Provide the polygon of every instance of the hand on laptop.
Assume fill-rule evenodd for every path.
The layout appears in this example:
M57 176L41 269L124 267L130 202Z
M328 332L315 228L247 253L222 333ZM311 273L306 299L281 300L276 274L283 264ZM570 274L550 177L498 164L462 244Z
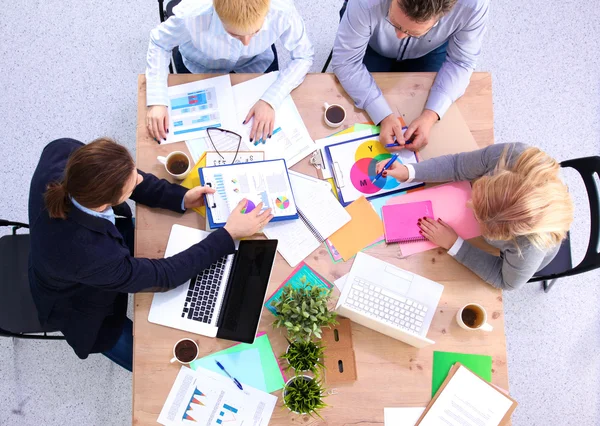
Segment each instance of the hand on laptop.
M242 199L231 213L224 227L233 239L238 239L252 236L265 226L273 217L270 208L262 212L263 203L259 203L252 211L247 213L243 212L245 210L247 203L247 199Z

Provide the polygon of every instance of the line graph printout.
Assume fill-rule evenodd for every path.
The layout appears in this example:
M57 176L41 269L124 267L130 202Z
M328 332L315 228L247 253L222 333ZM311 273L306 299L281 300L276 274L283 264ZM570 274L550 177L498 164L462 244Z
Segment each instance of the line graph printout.
M226 75L168 87L169 105L169 130L166 143L170 143L206 137L206 130L209 126L236 130L237 126L234 115L229 112L235 109L233 94L229 76Z
M241 426L267 426L277 401L277 397L243 384L244 390L240 390L230 379L203 368L192 370L187 367L182 366L158 418L159 423L168 426L180 425Z

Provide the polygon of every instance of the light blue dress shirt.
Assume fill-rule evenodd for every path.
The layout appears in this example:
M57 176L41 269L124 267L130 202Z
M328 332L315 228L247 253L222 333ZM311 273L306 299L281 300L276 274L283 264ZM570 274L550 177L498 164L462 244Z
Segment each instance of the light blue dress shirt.
M410 37L402 39L397 38L394 27L386 20L391 2L397 0L349 0L347 8L339 27L333 50L332 68L344 88L353 99L358 108L365 109L374 123L379 123L393 112L371 75L362 62L368 45L380 55L398 60L410 59L422 57L448 41L447 57L436 77L430 92L425 108L435 111L441 118L453 102L464 94L479 55L488 20L489 0L459 0L450 12L441 18L436 26L420 39Z
M115 215L112 207L109 206L107 209L102 212L95 211L83 206L79 203L72 197L70 199L73 205L80 210L90 215L105 219L109 221L114 225L116 222Z
M271 0L269 10L261 29L251 40L249 46L244 46L242 42L228 34L214 9L212 0L184 0L173 9L174 15L151 31L147 60L146 76L147 82L147 105L168 105L167 85L168 69L172 49L178 45L185 65L193 73L228 73L232 71L239 73L263 73L273 61L274 57L271 47L278 39L291 54L291 61L285 69L280 71L278 78L260 98L276 109L287 95L303 81L313 62L314 49L307 36L304 23L291 0Z

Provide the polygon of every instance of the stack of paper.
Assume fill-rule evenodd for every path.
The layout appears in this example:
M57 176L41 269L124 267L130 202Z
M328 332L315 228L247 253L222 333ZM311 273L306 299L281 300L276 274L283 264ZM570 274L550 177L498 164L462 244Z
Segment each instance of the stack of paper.
M177 425L197 424L202 425L225 424L230 425L267 426L271 417L278 398L274 396L245 384L243 392L236 386L231 379L201 368L196 371L182 366L157 420L161 424L170 426Z
M241 382L266 392L270 393L283 388L285 382L285 378L273 351L268 336L264 333L260 333L253 344L238 344L194 361L189 365L193 369L204 368L227 378L225 373L216 365L216 361L220 362L230 374Z
M350 216L337 200L331 191L328 183L302 174L290 171L289 176L297 207L300 218L296 220L276 223L272 222L264 228L265 235L269 238L278 240L278 250L284 259L293 267L297 265L319 247L323 241L350 221Z

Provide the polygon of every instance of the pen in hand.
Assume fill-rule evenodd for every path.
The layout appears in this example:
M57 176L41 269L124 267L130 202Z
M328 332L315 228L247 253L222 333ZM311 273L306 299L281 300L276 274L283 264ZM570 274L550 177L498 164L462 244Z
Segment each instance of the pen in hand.
M215 360L216 363L219 368L230 378L231 378L236 385L240 390L243 390L243 388L241 384L237 379L230 375L230 374L219 361Z
M384 166L383 168L375 177L371 182L373 184L380 178L382 177L383 173L391 167L394 162L398 159L399 155L396 152Z

